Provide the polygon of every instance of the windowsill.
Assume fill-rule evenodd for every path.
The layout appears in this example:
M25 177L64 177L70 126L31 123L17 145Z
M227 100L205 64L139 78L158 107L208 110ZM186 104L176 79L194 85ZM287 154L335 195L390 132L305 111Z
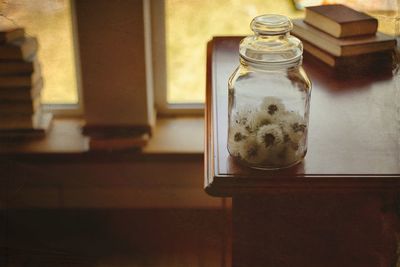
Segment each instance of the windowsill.
M75 118L58 118L54 119L52 128L45 138L36 140L12 142L0 143L0 157L7 158L30 158L40 160L44 158L48 159L89 160L94 160L101 159L109 161L120 160L136 160L159 159L171 160L174 159L202 159L203 155L204 118L200 117L180 117L178 118L162 118L158 119L151 139L141 152L135 151L90 151L88 147L88 138L81 133L82 120Z
M222 205L222 200L208 196L203 189L203 118L199 117L162 118L158 120L151 140L142 152L129 151L121 152L90 152L87 148L88 138L81 134L82 121L78 119L56 118L52 129L44 139L36 141L0 144L0 169L2 174L0 178L0 185L8 189L9 201L5 204L4 199L0 199L0 210L3 204L10 208L108 208L196 208L219 209Z
M158 119L154 131L153 136L146 147L143 152L147 154L197 154L202 155L204 151L204 117L180 117L178 118L162 118Z

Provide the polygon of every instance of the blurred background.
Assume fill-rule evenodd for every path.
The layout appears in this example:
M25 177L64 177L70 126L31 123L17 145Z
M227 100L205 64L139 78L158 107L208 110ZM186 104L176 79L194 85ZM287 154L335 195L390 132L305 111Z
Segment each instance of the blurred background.
M380 30L393 35L398 24L398 4L396 0L373 0L369 1L355 0L287 0L281 1L259 0L165 0L166 49L167 65L167 102L172 103L204 103L206 43L215 35L246 35L251 34L249 23L257 15L269 13L278 13L294 18L303 17L303 6L323 4L344 3L357 9L365 11L377 17L380 22ZM37 36L40 44L39 57L42 63L42 72L45 79L45 86L42 97L43 103L60 104L72 104L78 101L77 85L75 77L74 46L71 18L71 5L70 0L9 0L0 2L0 24L14 24L25 27L28 34Z
M231 209L229 200L209 197L203 190L203 157L199 151L192 160L167 159L148 161L125 161L117 162L109 158L104 162L65 162L49 159L47 165L39 159L32 159L26 164L6 160L2 167L0 190L0 267L29 266L124 266L161 266L165 267L188 266L229 266ZM396 0L299 1L286 0L165 0L167 99L168 103L204 103L206 50L206 43L217 35L251 35L249 24L255 16L267 13L277 13L296 18L304 16L303 7L309 5L336 3L344 3L372 14L379 19L381 31L391 34L399 33L398 4ZM25 27L27 34L38 37L40 46L39 57L45 82L41 101L47 104L78 104L78 92L71 6L71 0L6 0L0 2L0 23ZM47 207L33 207L29 199L38 196ZM6 203L10 198L23 208L7 209ZM155 168L160 165L169 172L165 174ZM52 199L58 205L47 204L48 199ZM32 176L41 178L33 182Z

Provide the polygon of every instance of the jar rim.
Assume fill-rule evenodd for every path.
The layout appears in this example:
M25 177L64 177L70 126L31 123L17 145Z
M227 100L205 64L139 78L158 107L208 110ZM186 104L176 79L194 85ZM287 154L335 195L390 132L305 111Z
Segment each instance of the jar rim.
M261 61L254 60L250 58L247 58L240 54L240 60L243 60L245 64L258 69L278 69L289 68L299 66L302 64L303 57L304 56L300 55L297 57L290 60L282 61L269 62Z
M257 16L250 22L250 27L254 33L264 35L278 35L286 33L291 31L293 27L292 21L285 16L276 14L265 14L263 15Z

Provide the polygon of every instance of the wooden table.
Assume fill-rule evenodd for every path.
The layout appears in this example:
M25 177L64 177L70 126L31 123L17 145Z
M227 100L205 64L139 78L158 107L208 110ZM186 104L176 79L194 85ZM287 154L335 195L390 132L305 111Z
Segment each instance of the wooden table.
M227 133L227 105L228 97L227 80L238 64L238 49L239 37L217 37L208 43L207 68L206 145L205 158L205 190L215 197L233 197L233 266L294 266L298 267L327 266L394 266L397 261L396 249L400 230L399 218L400 210L400 92L396 87L399 77L390 73L371 73L367 75L338 75L321 63L309 56L305 56L303 65L313 84L310 112L309 139L308 153L303 163L283 171L259 171L240 166L229 155L226 147Z

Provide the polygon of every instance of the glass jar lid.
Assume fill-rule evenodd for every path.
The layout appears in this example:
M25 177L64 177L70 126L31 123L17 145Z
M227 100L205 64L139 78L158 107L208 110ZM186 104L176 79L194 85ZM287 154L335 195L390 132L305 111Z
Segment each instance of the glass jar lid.
M281 15L265 14L254 18L251 23L250 26L254 34L243 39L240 44L239 52L241 57L247 62L259 64L269 63L291 64L300 63L302 58L303 48L301 41L297 38L290 35L293 25L289 18Z

